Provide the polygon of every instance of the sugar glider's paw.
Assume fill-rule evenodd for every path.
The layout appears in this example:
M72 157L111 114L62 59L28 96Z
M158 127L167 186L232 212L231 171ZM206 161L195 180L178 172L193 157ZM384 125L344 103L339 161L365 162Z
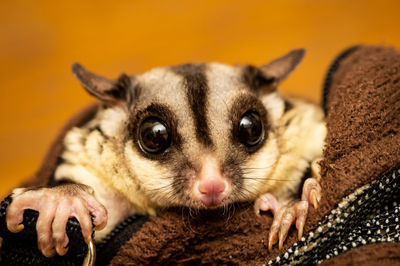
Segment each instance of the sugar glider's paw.
M274 217L270 230L268 242L268 249L271 251L274 244L279 240L279 249L282 249L284 241L285 241L291 226L295 224L298 231L298 239L300 240L303 234L303 230L306 218L307 218L309 204L313 204L316 209L321 198L321 189L318 181L314 178L308 178L303 185L302 200L295 201L282 205L278 201L272 194L267 193L260 196L255 202L254 207L257 215L261 211L265 211L272 210Z
M40 188L28 189L20 188L13 191L13 200L7 210L6 221L8 230L15 233L21 231L24 227L22 223L24 210L29 209L35 210L39 212L39 216L36 225L38 246L41 251L46 257L50 257L56 254L65 255L67 251L68 237L66 233L66 223L70 217L74 217L79 221L84 239L88 244L91 240L92 230L101 230L106 226L107 220L107 212L103 205L98 202L93 195L93 191L90 187L79 184L64 184L50 188ZM93 222L91 216L94 216Z

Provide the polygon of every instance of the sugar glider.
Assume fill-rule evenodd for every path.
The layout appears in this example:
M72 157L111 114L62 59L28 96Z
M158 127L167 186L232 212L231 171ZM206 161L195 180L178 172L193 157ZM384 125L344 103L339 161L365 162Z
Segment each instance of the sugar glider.
M271 210L275 217L269 233L269 250L279 239L279 248L283 243L291 225L295 224L301 237L309 205L317 207L321 196L317 160L321 157L326 131L321 108L305 101L281 96L276 87L299 65L305 53L303 49L297 49L267 64L258 67L251 65L227 65L218 63L186 64L176 66L156 68L142 74L130 76L124 74L114 80L92 73L79 64L72 64L72 72L88 92L99 99L102 104L94 118L82 126L71 129L64 138L64 150L53 180L58 185L41 188L21 188L13 190L13 200L7 211L7 226L10 231L17 232L23 229L22 220L25 208L40 211L37 223L38 245L44 256L64 255L67 251L66 223L69 217L76 217L80 223L85 241L91 241L92 230L97 230L95 241L99 241L125 218L135 213L155 215L160 208L172 206L184 206L197 209L222 207L235 202L253 201L256 213ZM315 175L304 182L304 174L311 167Z

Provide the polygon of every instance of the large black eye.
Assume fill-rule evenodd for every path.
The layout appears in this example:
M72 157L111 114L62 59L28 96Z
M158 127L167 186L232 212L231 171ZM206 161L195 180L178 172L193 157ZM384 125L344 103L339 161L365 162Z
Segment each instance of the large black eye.
M160 153L166 150L170 146L171 142L171 138L169 130L165 122L160 119L156 117L149 117L144 120L141 124L139 130L139 144L143 151L150 153Z
M264 127L259 115L256 111L247 111L241 118L239 122L238 129L238 140L243 144L248 147L252 147L260 143L264 138Z

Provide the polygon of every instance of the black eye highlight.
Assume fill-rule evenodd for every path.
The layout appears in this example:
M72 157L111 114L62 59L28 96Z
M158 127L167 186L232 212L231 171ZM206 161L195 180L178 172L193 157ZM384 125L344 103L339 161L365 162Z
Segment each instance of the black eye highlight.
M161 118L155 117L148 117L142 121L139 127L138 132L138 143L140 147L144 152L152 154L159 154L163 152L169 148L171 144L171 132L167 124Z
M254 110L249 110L243 114L239 121L237 129L237 135L238 141L251 151L257 148L260 143L264 140L265 136L265 132L263 122L258 112Z

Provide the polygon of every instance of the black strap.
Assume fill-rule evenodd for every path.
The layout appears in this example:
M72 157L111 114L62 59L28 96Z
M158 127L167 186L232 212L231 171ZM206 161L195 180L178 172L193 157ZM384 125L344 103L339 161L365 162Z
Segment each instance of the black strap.
M140 230L143 224L148 221L148 216L132 215L126 219L122 222L116 227L103 239L101 243L97 244L96 247L97 253L96 266L108 265L119 250L136 232Z
M336 72L340 65L341 61L351 54L359 48L361 47L360 45L356 45L349 48L348 48L339 54L329 67L324 80L322 94L322 106L325 116L327 115L327 103L329 91L332 84L333 74Z

